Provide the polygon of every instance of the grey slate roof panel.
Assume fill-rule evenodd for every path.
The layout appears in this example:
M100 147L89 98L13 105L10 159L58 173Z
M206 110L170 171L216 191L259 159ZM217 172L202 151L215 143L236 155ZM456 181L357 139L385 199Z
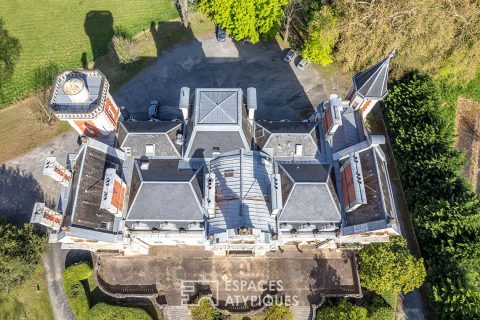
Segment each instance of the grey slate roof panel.
M175 183L143 183L140 187L136 195L133 203L127 215L127 221L138 221L142 220L155 221L199 221L203 220L203 214L190 183L180 182Z
M140 157L146 155L146 145L151 144L155 145L155 152L154 156L157 157L180 158L181 156L175 144L171 140L171 138L168 134L162 133L137 134L131 133L126 138L121 146L123 148L130 148L132 157Z
M332 151L336 152L352 146L356 144L365 139L365 136L363 132L363 126L361 116L358 112L353 111L352 107L348 107L342 114L342 125L335 132L332 139Z
M268 121L262 120L257 122L257 124L264 128L272 133L286 133L284 134L293 133L309 133L315 128L316 124L315 122L290 121Z
M220 153L222 153L249 147L244 145L240 131L197 131L192 139L194 140L188 143L191 145L189 153L186 157L191 158L213 158L213 147L218 148Z
M288 174L295 182L314 182L323 183L327 182L329 176L330 168L330 164L310 163L281 163L280 165Z
M327 184L295 184L293 189L284 208L280 214L279 222L290 222L331 223L339 223L341 220L340 212L332 198L329 190Z
M240 89L197 89L196 106L196 120L198 124L239 124L239 112L242 105L239 101L242 95Z
M187 169L179 169L179 160L167 159L149 159L149 168L146 170L140 170L140 160L137 160L136 170L139 172L143 181L152 182L187 182L191 180L194 176L197 170Z
M364 98L383 99L388 93L387 89L389 66L391 60L395 53L394 49L388 56L378 63L364 71L358 73L353 77L354 87L356 92Z

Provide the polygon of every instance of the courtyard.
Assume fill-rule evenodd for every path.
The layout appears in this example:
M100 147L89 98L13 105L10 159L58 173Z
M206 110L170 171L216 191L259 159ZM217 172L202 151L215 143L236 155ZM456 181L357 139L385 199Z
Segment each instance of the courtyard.
M158 295L158 300L170 306L180 305L187 302L191 303L185 295L190 294L190 298L206 293L211 294L213 299L221 305L251 306L257 304L265 294L279 294L291 303L303 306L320 303L322 296L361 296L354 251L322 250L316 249L312 246L303 246L299 248L293 245L286 245L280 250L269 253L265 256L214 256L202 247L155 246L151 248L148 256L129 257L102 255L97 261L98 276L104 281L104 285L114 292L128 296L130 291L139 293L143 290L148 295ZM197 283L203 289L196 293L194 288Z

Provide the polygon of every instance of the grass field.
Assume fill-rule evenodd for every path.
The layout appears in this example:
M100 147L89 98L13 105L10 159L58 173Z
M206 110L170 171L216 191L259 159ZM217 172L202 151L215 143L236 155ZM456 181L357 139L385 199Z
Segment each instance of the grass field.
M40 263L31 280L26 282L24 285L17 290L9 294L1 293L0 296L0 320L18 320L22 319L43 320L53 320L53 315L49 299L47 285L45 279L43 265L44 264ZM37 291L37 284L39 289Z
M131 0L127 1L119 0L78 0L74 1L54 0L22 1L12 0L1 0L0 5L0 17L4 22L4 27L11 35L19 39L21 48L20 58L16 64L12 79L1 86L3 96L0 107L4 107L13 101L23 98L35 89L34 71L53 63L60 68L82 67L82 54L86 53L87 60L91 61L106 52L115 27L120 26L132 34L136 34L144 29L148 30L152 21L165 21L179 17L172 0Z

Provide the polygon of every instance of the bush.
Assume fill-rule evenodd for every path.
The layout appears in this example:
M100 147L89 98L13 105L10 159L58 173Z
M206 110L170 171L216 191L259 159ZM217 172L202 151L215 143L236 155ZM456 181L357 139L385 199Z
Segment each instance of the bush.
M90 306L88 295L82 282L90 277L93 271L89 263L85 262L80 263L75 265L70 266L66 268L63 274L63 286L70 306L73 312L78 319L86 319Z
M226 319L226 318L225 314L224 314L214 307L208 299L202 298L198 301L198 305L191 308L191 312L192 320L221 320Z
M63 286L70 306L74 314L78 320L89 320L93 319L98 320L108 320L112 319L125 320L150 320L151 318L145 310L138 308L112 305L100 302L91 307L90 298L90 293L87 279L92 275L93 270L90 264L86 262L83 262L67 267L63 274Z
M112 42L118 59L121 64L128 64L137 61L139 58L139 51L134 40L130 38L120 35L116 35L112 38Z
M290 308L284 304L274 304L267 308L265 312L265 316L264 320L291 320L293 319L293 315Z
M103 320L109 320L113 319L118 320L151 320L150 315L144 310L139 308L119 306L111 305L104 303L96 303L90 310L88 314L88 319Z
M364 307L356 306L352 304L346 300L342 300L338 305L334 305L330 303L324 306L317 310L316 320L340 320L338 319L347 320L367 320L367 311Z

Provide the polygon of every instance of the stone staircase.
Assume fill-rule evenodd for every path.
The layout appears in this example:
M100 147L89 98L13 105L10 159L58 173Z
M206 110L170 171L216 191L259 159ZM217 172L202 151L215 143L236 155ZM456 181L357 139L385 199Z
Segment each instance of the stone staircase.
M166 320L190 320L191 318L190 314L187 306L165 306L163 310L163 319Z
M293 312L295 320L312 320L313 318L311 313L312 311L310 306L292 306L291 308Z

